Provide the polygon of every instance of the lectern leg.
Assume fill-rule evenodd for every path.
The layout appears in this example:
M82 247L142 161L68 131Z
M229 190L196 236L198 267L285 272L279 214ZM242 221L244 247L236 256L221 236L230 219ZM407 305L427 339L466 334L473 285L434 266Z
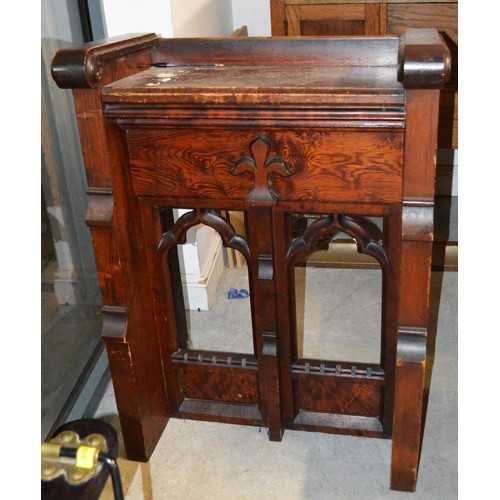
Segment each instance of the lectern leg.
M417 478L423 427L423 404L426 361L428 307L431 265L432 239L427 235L432 234L428 227L425 233L418 234L416 228L412 226L412 221L426 215L428 225L432 224L432 211L427 208L403 209L403 238L401 250L399 311L397 341L393 430L392 439L393 443L392 456L391 489L403 491L415 491Z
M393 437L391 483L391 489L402 491L415 491L418 472L418 467L422 432L424 383L426 356L426 333L424 329L412 328L399 329L398 335L395 392L395 409L393 425Z

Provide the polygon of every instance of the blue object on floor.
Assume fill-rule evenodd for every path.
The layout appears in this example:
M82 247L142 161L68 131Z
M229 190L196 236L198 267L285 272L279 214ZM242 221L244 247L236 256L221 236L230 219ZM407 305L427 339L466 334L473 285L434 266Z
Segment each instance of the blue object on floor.
M230 288L228 292L228 299L246 298L249 297L249 293L247 290L243 289L242 288L239 292L238 290L234 288Z

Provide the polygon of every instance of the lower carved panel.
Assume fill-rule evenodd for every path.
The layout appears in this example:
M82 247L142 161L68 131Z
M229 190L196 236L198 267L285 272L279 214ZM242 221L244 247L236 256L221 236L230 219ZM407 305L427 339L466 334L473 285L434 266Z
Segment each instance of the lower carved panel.
M376 379L366 380L336 377L324 377L301 375L297 375L294 383L298 401L299 408L307 410L350 415L379 416L383 386L381 381Z
M219 353L207 351L192 351L186 349L178 351L171 357L176 370L179 387L184 397L190 399L251 405L255 405L259 403L257 362L254 357L233 353Z
M382 413L383 397L385 382L385 372L377 365L362 364L354 365L332 361L325 361L310 359L299 359L292 367L292 373L296 407L299 412L295 422L306 423L300 415L307 414L310 418L307 425L313 426L316 430L317 425L329 427L329 432L337 432L334 428L348 429L354 421L349 417L375 418L378 423ZM353 424L356 431L358 424ZM371 423L368 428L373 428Z

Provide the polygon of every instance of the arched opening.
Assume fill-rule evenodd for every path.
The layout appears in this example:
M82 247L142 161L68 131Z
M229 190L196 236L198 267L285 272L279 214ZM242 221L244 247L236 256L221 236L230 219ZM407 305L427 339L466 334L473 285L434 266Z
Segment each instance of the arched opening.
M177 242L177 250L184 303L189 350L197 351L212 351L253 355L254 351L249 291L249 280L245 254L246 242L244 238L244 212L179 210L177 221L169 232L172 238L170 246ZM182 230L182 236L173 236L178 230Z
M299 248L299 242L303 248L291 256L295 286L295 297L294 320L296 357L300 359L312 359L377 364L381 362L382 298L384 253L375 224L341 216L309 215L306 219L302 229L295 232L291 250ZM340 255L353 251L362 253L362 258L349 261Z

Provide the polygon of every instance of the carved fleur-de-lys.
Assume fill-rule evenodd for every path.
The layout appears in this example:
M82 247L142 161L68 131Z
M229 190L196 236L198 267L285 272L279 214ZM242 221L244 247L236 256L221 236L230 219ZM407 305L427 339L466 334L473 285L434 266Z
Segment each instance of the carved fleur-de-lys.
M234 175L240 175L246 172L251 173L254 177L254 184L253 189L247 197L247 201L254 205L263 205L276 204L279 199L276 193L272 190L270 177L273 173L285 177L290 175L292 171L286 162L280 157L270 157L271 148L271 144L269 140L262 136L257 136L250 144L249 148L251 153L251 157L245 156L239 159L229 172Z

